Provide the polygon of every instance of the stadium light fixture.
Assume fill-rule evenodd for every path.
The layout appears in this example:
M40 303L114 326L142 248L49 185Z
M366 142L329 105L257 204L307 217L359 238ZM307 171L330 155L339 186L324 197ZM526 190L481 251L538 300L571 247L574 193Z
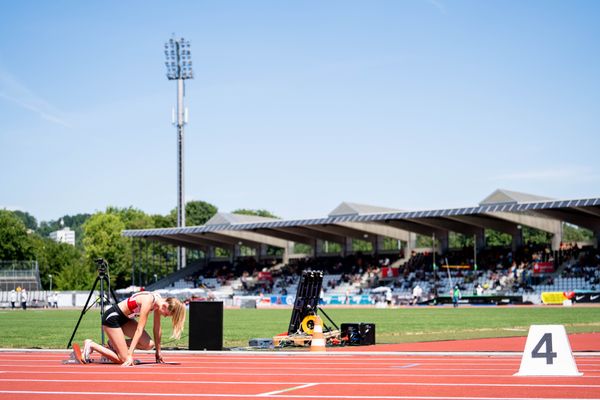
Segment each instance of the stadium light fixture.
M184 126L187 122L187 111L184 107L184 81L188 79L193 79L193 74L190 42L182 38L177 39L173 37L165 43L164 48L166 72L167 79L177 81L177 101L176 116L173 117L173 123L176 127L177 131L177 145L178 167L177 190L177 227L185 227L184 173ZM183 269L186 265L185 247L178 247L178 254L177 269Z

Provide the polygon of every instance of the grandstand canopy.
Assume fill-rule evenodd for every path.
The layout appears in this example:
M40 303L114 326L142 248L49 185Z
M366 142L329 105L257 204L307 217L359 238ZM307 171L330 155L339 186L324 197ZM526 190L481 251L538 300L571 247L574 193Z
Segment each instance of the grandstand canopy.
M553 248L561 242L562 222L573 224L593 231L597 239L600 234L600 198L558 200L506 190L497 189L476 206L456 208L408 211L343 202L325 217L312 219L298 219L284 220L236 214L218 213L204 225L176 228L125 230L123 236L157 241L167 244L202 249L240 245L251 246L268 245L288 249L291 242L308 244L316 248L320 241L335 242L345 245L351 239L370 241L374 244L384 236L410 243L415 234L434 235L443 243L450 231L470 235L477 235L479 241L483 239L483 230L492 229L510 234L517 239L522 226L530 226L553 234Z

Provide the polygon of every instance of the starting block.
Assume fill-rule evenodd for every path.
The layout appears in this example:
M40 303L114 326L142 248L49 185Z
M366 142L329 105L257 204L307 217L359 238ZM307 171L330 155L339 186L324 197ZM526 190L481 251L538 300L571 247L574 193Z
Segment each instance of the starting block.
M530 327L519 371L513 376L581 376L584 374L579 372L573 356L571 348L566 331L563 325L532 325Z

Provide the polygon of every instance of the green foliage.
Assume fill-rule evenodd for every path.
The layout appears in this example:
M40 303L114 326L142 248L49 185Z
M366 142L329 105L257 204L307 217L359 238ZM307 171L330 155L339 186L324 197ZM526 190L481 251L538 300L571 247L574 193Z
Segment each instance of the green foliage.
M390 250L398 250L399 248L398 244L398 240L393 238L385 237L383 241L383 250L389 251Z
M571 242L577 242L588 241L593 240L594 237L593 232L587 229L583 228L567 223L563 223L563 237L562 241L566 243Z
M36 231L38 227L37 221L35 217L26 212L16 210L12 212L16 216L23 222L28 230Z
M186 226L198 226L203 225L218 212L218 208L212 204L202 201L191 201L186 203L185 207L186 209ZM173 224L169 226L176 226L177 216L177 210L175 207L170 213L169 217L173 220Z
M373 250L373 246L371 242L363 240L357 239L353 239L352 242L352 248L354 252L372 252Z
M38 263L41 281L44 288L49 289L49 285L50 279L48 275L52 275L53 279L53 288L65 289L70 289L66 281L63 286L57 285L58 276L64 268L70 267L75 268L83 268L83 257L82 250L76 247L63 243L58 243L51 239L41 237L37 235L32 235L32 241L35 257Z
M262 209L257 210L245 209L239 209L232 212L234 214L250 215L269 218L279 219L281 218L277 216L266 210Z
M299 254L312 254L313 252L313 250L311 246L306 244L300 243L295 243L294 246L294 253Z
M417 234L416 237L416 247L419 248L432 248L433 240L432 236L429 236Z
M147 215L143 211L136 209L132 207L124 208L120 208L109 206L106 211L106 214L111 214L119 217L119 218L124 225L126 229L146 229L154 227L154 221L152 217Z
M523 226L522 231L523 239L524 243L538 244L541 245L546 244L550 244L552 239L552 234L532 227Z
M489 247L507 247L512 245L512 236L508 234L497 231L490 229L485 229L486 245Z
M84 240L85 254L85 264L89 270L96 270L96 260L102 258L108 262L110 270L111 283L119 287L124 287L126 283L130 281L131 277L127 254L129 240L121 236L121 232L125 229L125 224L121 219L120 215L112 210L112 213L95 213L84 225L84 230L85 236Z
M27 232L27 229L23 221L12 212L5 210L0 210L0 260L32 260L34 256L31 240Z
M63 267L53 280L56 290L91 290L94 280L97 275L97 270L91 270L87 265L77 264L69 264Z
M166 228L176 226L176 220L175 215L171 215L166 216L158 215L152 215L151 218L153 222L153 226L156 228Z
M339 243L327 241L324 241L322 251L328 254L337 254L341 253L342 249L342 245Z
M461 249L465 247L473 247L474 241L474 237L471 235L466 235L454 232L449 232L449 247L455 249Z

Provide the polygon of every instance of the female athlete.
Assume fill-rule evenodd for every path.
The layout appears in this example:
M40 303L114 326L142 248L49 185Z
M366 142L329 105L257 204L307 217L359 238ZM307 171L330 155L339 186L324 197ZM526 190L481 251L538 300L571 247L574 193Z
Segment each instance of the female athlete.
M133 355L135 349L149 350L155 348L156 362L162 363L161 346L161 316L172 318L173 330L172 338L179 339L181 335L185 321L186 311L185 305L175 298L171 297L164 299L156 292L137 292L127 299L109 307L105 312L102 318L102 327L108 338L109 348L105 347L87 338L84 342L83 352L79 352L77 344L73 346L76 358L83 363L90 362L90 356L94 351L109 359L113 362L125 366L131 366L134 362ZM145 327L149 314L154 311L153 324L153 341L145 330ZM139 321L134 320L139 314ZM131 338L126 340L126 336Z

